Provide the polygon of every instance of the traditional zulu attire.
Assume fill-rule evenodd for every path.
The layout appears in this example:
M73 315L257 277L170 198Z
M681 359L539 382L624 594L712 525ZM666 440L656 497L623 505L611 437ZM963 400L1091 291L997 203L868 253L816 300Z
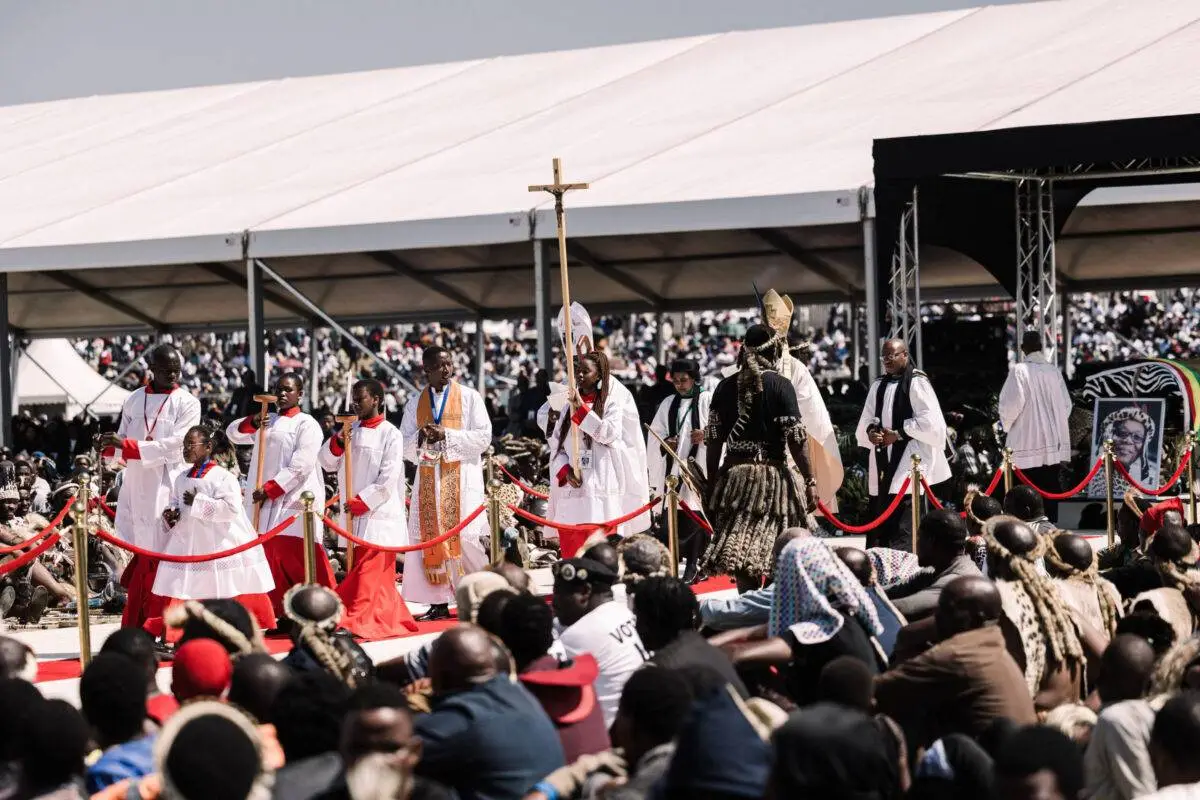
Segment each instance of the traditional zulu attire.
M404 515L405 488L403 462L404 445L401 432L381 415L355 422L351 430L352 485L345 493L349 499L353 521L350 532L365 541L386 547L398 547L407 544L408 538ZM337 591L346 608L344 627L364 639L392 638L416 631L416 624L396 587L395 553L355 544L353 565ZM324 471L335 472L341 468L346 449L336 434L321 448L319 460Z
M283 414L269 414L265 425L262 488L269 498L262 504L259 522L260 534L273 529L290 517L296 517L283 533L263 544L275 583L271 598L277 619L283 617L283 597L288 588L304 581L303 518L304 507L300 497L307 490L315 495L313 508L320 512L325 503L325 484L317 462L322 442L321 428L314 418L294 407ZM234 445L253 445L244 499L247 516L253 520L255 506L252 495L258 483L259 434L251 417L229 424L226 433ZM315 582L330 588L336 587L334 574L320 536L318 536Z
M576 488L567 483L572 447L570 426L564 434L561 420L549 434L552 520L562 523L600 523L623 517L648 503L646 446L635 399L628 389L610 375L608 379L604 407L599 413L592 408L597 396L582 396L583 404L571 417L571 424L579 429L580 465L583 486ZM585 309L576 302L571 307L573 331L577 354L590 352L591 323ZM624 537L650 528L650 515L648 511L617 526L616 532ZM561 311L557 322L562 332L564 320Z
M174 475L184 466L182 445L186 431L200 423L200 403L192 394L177 387L166 393L157 393L148 385L134 391L125 401L117 434L122 438L121 455L125 462L115 520L115 535L124 541L141 548L161 552L167 543L167 533L162 523L162 514L170 500ZM138 627L151 617L161 617L164 602L152 592L158 562L135 554L122 577L122 585L127 589L127 600L122 621L124 627Z
M818 498L832 511L837 511L837 493L843 481L844 473L836 432L819 388L806 365L792 355L784 348L779 367L780 374L791 382L796 394L797 405L807 436L807 452ZM773 289L764 294L762 303L765 323L782 336L786 337L791 322L793 303L787 295L781 296Z
M1068 423L1072 408L1071 397L1061 372L1056 365L1049 363L1044 353L1036 352L1025 357L1024 361L1012 365L999 397L1000 422L1007 434L1006 444L1012 451L1012 464L1023 471L1036 485L1052 492L1060 491L1060 466L1071 459L1071 443ZM1057 500L1045 499L1047 517L1057 519Z
M706 460L705 444L693 445L691 435L693 431L703 432L707 428L712 395L699 389L698 373L696 386L690 397L677 394L664 400L658 408L651 424L651 429L663 439L677 438L676 451L681 458L692 461L703 470ZM649 441L647 456L651 490L656 496L665 493L667 475L680 475L680 465L660 447L658 441ZM679 527L678 534L681 552L686 553L690 572L701 553L706 539L702 529L688 514L682 513L678 517ZM703 510L703 498L698 497L695 490L685 482L681 482L679 489L681 501L697 513Z
M946 424L936 395L927 375L910 364L902 374L882 376L871 385L857 429L858 445L870 450L868 477L871 515L882 514L911 473L911 455L920 455L920 471L931 486L951 478L951 473L946 454ZM867 547L884 547L912 551L911 496L906 496L895 513L867 535ZM873 446L867 437L872 424L900 433L900 439L892 446Z
M408 524L409 544L430 541L457 525L463 518L485 502L482 456L491 443L491 425L483 399L477 391L452 380L438 393L428 386L415 401L407 404L402 424L404 458L418 466ZM404 595L408 600L431 605L450 604L453 600L457 580L461 575L484 569L488 565L490 528L486 514L479 514L461 534L431 548L406 553L404 561ZM419 428L430 423L440 424L445 432L445 440L431 447L418 442Z
M176 476L169 504L180 511L180 518L174 526L166 530L166 542L161 552L182 556L220 552L251 541L257 537L243 507L241 489L237 478L211 460L194 465ZM191 563L159 562L152 590L154 594L165 599L168 607L187 600L236 599L244 605L264 630L274 628L276 619L268 594L275 586L262 545L258 545L240 553L215 560ZM161 619L150 618L146 624L146 628L157 635L163 633ZM195 490L192 506L183 502L185 492Z
M794 388L790 381L762 365L762 357L743 344L743 366L736 375L723 379L713 394L705 445L726 448L720 474L709 478L715 481L709 505L715 537L705 556L705 567L734 576L745 586L773 573L772 552L776 537L788 527L811 525L796 478L786 459L789 442L806 443L808 437L801 422ZM777 335L758 349L783 345Z

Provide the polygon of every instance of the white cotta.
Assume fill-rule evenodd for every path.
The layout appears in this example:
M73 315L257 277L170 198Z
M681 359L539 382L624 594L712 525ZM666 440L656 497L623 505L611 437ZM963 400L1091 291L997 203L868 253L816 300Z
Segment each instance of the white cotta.
M353 483L347 499L360 498L370 511L354 518L350 532L368 543L385 547L397 547L407 544L407 532L404 513L405 487L403 460L404 444L400 430L384 419L373 427L363 427L361 420L353 423L350 436L351 476ZM344 485L344 454L334 455L331 449L333 437L320 448L319 463L324 470L338 473L340 485ZM344 526L342 513L331 510L329 516L340 526Z
M549 441L551 435L550 424L550 415L552 411L551 403L547 401L540 406L536 416L537 425ZM546 519L555 520L555 491L551 487L546 504ZM558 530L544 525L542 531L544 537L558 540ZM553 476L550 483L554 483Z
M549 436L552 520L562 523L601 523L622 517L645 505L649 500L646 446L635 401L630 391L611 376L602 417L590 410L579 425L582 478L582 487L558 486L557 476L561 468L569 464L572 446L569 433L560 450L561 420ZM650 515L648 511L620 525L617 532L624 537L650 528ZM583 433L592 438L590 454ZM590 457L590 466L583 463Z
M446 437L442 462L459 462L459 508L461 517L465 517L485 502L485 492L482 456L491 444L492 428L483 398L478 392L462 384L458 384L461 391L462 413L462 429L445 429ZM487 568L489 561L490 525L485 511L473 520L461 534L462 564L448 568L450 582L443 585L431 585L425 575L423 551L406 552L404 563L404 595L407 600L427 604L445 604L453 602L455 588L460 577ZM417 402L414 398L406 407L401 429L404 435L406 460L419 464L417 440ZM410 544L420 543L419 503L421 474L419 469L413 489L408 524ZM434 496L440 504L441 463L435 467ZM442 394L438 392L431 402L434 409L440 406ZM446 526L454 526L459 520L442 520ZM443 391L449 391L449 384Z
M832 511L837 512L837 493L843 483L844 471L837 439L837 434L819 388L806 365L786 352L780 364L780 374L791 382L795 390L802 423L808 438L808 455L816 485L817 496Z
M674 448L682 459L694 458L702 470L707 469L706 460L707 449L704 444L694 445L691 440L692 426L692 403L697 404L699 429L702 433L707 426L712 395L708 392L702 392L693 398L681 398L677 414L677 429L678 445ZM650 437L647 442L647 461L651 490L656 496L665 493L666 465L668 456L656 439ZM675 395L662 401L651 424L651 429L665 441L669 438L671 408L675 400ZM700 499L686 483L680 482L680 498L693 510L701 510ZM678 462L673 462L671 474L678 476L681 470Z
M126 398L117 435L137 443L139 458L130 458L130 453L123 453L126 462L115 516L115 536L138 547L161 552L166 539L160 517L170 500L174 477L184 466L182 447L186 432L200 422L201 411L199 401L187 391L177 388L168 393L154 393L142 386Z
M172 555L199 555L223 551L253 540L256 536L244 510L240 484L233 474L220 466L212 465L203 477L191 477L191 470L180 472L174 480L170 506L179 510L181 519L170 529L160 520L167 541L162 551ZM159 596L187 600L224 599L241 595L267 593L275 587L262 545L257 545L240 553L216 560L188 563L159 562L152 591ZM191 506L183 504L184 493L191 490L196 492Z
M285 492L280 497L263 501L259 522L260 533L270 530L290 517L296 517L281 535L303 537L303 526L301 494L310 490L315 496L314 507L318 512L325 507L325 482L317 463L322 443L322 434L319 423L308 414L296 413L291 415L269 414L264 430L265 450L263 460L263 484L273 481ZM235 420L226 430L231 443L242 446L253 446L244 496L244 503L248 517L253 520L254 513L253 492L258 483L259 431L247 432L241 428L244 420Z
M912 376L910 395L912 417L904 422L903 431L910 439L906 444L896 472L886 494L896 494L910 474L913 453L921 457L920 470L929 484L933 485L951 478L951 471L945 452L947 428L938 399L928 379L920 374ZM868 449L870 461L868 470L869 492L873 497L880 494L875 448L868 439L867 429L875 415L877 392L881 390L885 391L880 425L885 428L895 428L891 418L895 394L901 384L898 380L885 383L879 378L870 387L857 430L858 446Z
M1071 460L1069 424L1072 402L1066 383L1058 367L1049 363L1044 353L1036 352L1027 356L1023 362L1012 365L999 396L999 419L1007 435L1006 445L1012 450L1012 463L1021 470L1054 465Z

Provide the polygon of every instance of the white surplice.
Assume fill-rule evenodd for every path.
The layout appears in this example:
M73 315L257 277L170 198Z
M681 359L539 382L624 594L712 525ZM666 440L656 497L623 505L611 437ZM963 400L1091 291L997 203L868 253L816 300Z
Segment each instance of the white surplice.
M1012 365L999 396L999 419L1007 435L1006 446L1012 449L1012 463L1022 469L1056 465L1071 460L1069 425L1072 402L1066 383L1058 367L1048 362L1044 353L1036 352L1025 357L1025 361Z
M572 446L570 431L560 450L561 420L548 437L551 456L550 472L551 520L562 523L601 523L622 517L645 505L649 499L646 447L635 400L629 390L611 376L602 417L589 409L579 424L582 486L576 488L569 485L559 486L558 476L562 468L569 465ZM650 513L646 512L618 526L617 532L624 537L650 528ZM589 451L584 434L591 437L592 445Z
M913 453L921 457L920 470L929 484L933 485L951 478L951 469L945 453L947 426L934 390L926 376L918 372L911 381L910 398L912 417L903 423L903 433L910 437L907 443L901 441L892 446L905 448L889 487L884 487L889 495L896 494L910 474ZM899 380L886 382L881 377L871 384L857 429L857 443L869 451L868 479L870 496L878 496L880 492L875 446L868 440L867 429L876 413L877 394L881 389L885 392L880 423L883 428L894 429L892 415L895 393L901 384Z
M702 443L694 446L691 441L692 425L692 405L697 404L699 429L702 433L707 427L712 396L711 392L702 392L693 398L681 398L677 415L677 431L678 443L674 448L681 458L693 457L702 469L706 469L706 446ZM657 440L652 437L647 441L647 460L651 492L661 496L665 491L667 455ZM671 407L675 400L673 395L662 401L651 424L651 429L664 440L669 439ZM680 498L694 511L701 511L700 499L686 483L680 482ZM677 476L681 473L679 463L673 460L671 474Z
M273 483L283 494L263 502L259 521L260 533L270 530L291 516L297 517L280 535L303 537L303 505L300 495L309 490L315 495L313 508L319 512L324 508L325 498L324 480L317 462L322 443L322 434L319 423L309 415L294 409L288 414L269 414L265 428L265 451L263 463L263 486ZM253 490L257 484L259 433L243 420L236 420L227 427L228 438L236 445L253 445L244 495L245 512L252 521L254 516Z
M491 422L483 399L477 391L462 384L458 384L461 391L462 413L462 429L444 429L446 435L443 460L447 462L459 462L459 515L466 516L486 501L482 457L492 441ZM404 595L407 600L425 604L447 604L453 602L455 588L460 577L459 570L448 564L447 571L450 579L446 585L432 585L426 578L422 551L405 553L404 570ZM488 567L490 550L490 524L485 510L469 524L460 537L463 575L479 571ZM412 398L406 406L402 426L406 446L405 459L419 465L417 409L419 398ZM419 468L412 492L412 501L409 511L410 544L420 543L419 503L421 474ZM441 464L435 467L434 497L440 505ZM432 408L438 409L450 384L440 393L434 393L431 398ZM451 528L459 520L445 521Z
M837 439L837 435L819 388L806 365L786 352L780 364L780 374L791 382L795 390L802 423L808 436L808 446L807 451L818 498L832 511L837 511L837 493L843 483L844 471Z
M199 401L185 389L176 388L167 393L156 393L143 386L126 397L117 434L124 442L120 452L125 461L115 520L115 536L138 547L161 552L166 542L161 517L170 500L174 477L184 466L182 446L186 431L200 423L201 410Z
M169 530L160 519L166 537L164 552L173 555L196 555L223 551L253 540L256 535L243 507L240 484L234 474L213 463L202 477L192 477L193 470L178 472L173 484L170 506L178 509L181 517ZM192 563L159 562L152 591L159 596L186 600L224 599L270 592L275 584L262 546L258 545L241 553L216 560ZM196 492L191 506L183 504L184 493L191 490Z
M343 504L357 496L369 509L367 513L353 517L351 533L370 544L386 547L399 547L408 543L404 510L405 490L403 459L404 444L400 430L379 416L377 422L369 421L365 426L361 419L352 424L350 436L352 486L342 499ZM319 464L326 472L338 472L340 484L344 486L344 450L335 447L336 437L331 437L320 449ZM342 526L344 514L331 512L330 518Z

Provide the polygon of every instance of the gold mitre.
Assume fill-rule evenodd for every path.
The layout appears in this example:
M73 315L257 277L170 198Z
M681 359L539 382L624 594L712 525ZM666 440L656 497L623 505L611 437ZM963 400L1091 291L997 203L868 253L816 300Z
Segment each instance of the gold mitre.
M762 298L763 312L766 324L779 334L786 335L789 329L794 307L793 302L788 295L781 296L773 289L769 289Z

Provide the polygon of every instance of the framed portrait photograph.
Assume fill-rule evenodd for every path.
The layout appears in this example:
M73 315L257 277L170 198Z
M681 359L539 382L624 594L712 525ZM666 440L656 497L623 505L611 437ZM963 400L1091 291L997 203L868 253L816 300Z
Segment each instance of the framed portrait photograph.
M1094 402L1094 417L1092 437L1092 463L1103 455L1104 441L1111 439L1113 443L1114 461L1120 463L1132 478L1146 488L1157 488L1162 480L1161 469L1166 401L1162 398L1097 398ZM1088 498L1105 498L1105 474L1102 469L1088 485L1087 494ZM1114 496L1118 500L1132 487L1114 462L1113 480Z

